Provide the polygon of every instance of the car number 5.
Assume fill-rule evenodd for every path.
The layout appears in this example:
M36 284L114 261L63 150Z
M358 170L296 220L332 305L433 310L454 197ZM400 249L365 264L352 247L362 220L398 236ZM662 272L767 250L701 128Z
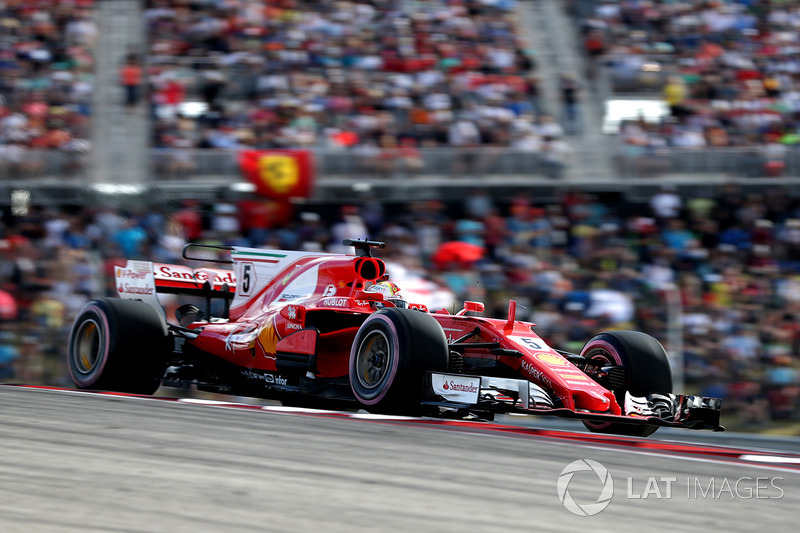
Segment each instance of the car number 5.
M253 264L243 264L242 269L241 294L244 295L249 295L252 288L253 280Z

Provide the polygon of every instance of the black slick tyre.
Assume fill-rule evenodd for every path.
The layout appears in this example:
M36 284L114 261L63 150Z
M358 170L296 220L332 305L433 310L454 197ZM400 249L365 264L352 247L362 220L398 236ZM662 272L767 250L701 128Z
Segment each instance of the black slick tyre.
M68 348L68 371L77 388L143 394L153 394L160 385L166 365L166 356L170 347L166 322L158 311L148 304L139 301L111 298L100 298L86 304L74 322Z
M629 391L632 396L642 397L652 393L671 393L673 389L672 375L669 361L666 351L656 338L644 333L636 331L612 331L599 334L588 341L581 352L581 356L613 365L624 366L626 374L626 384L624 388L613 390L619 405L624 409L625 393ZM584 421L584 425L591 431L613 434L646 437L657 431L658 426L620 423L604 423Z
M414 415L419 414L425 373L429 371L446 371L448 367L449 350L443 329L433 317L421 311L402 308L386 308L371 314L360 327L352 345L349 363L349 378L353 394L358 402L368 411Z

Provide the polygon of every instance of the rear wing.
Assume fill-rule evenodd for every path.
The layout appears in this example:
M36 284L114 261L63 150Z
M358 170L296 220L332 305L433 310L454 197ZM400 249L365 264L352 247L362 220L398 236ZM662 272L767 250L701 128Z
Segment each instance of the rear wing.
M118 294L121 298L134 299L140 299L145 296L161 293L204 295L209 289L218 292L235 293L236 279L233 270L209 268L203 268L193 269L186 266L143 261L129 260L125 267L115 267L115 276Z
M155 284L158 292L168 293L189 294L199 291L203 292L209 290L234 293L236 286L236 278L233 270L212 268L203 268L193 269L187 266L156 263L153 263L154 277Z
M139 300L149 304L164 314L163 308L156 294L180 294L211 298L223 298L226 302L226 307L235 294L236 282L235 274L232 270L209 268L192 269L188 266L158 263L147 261L129 260L124 267L115 267L115 280L118 297L125 299Z

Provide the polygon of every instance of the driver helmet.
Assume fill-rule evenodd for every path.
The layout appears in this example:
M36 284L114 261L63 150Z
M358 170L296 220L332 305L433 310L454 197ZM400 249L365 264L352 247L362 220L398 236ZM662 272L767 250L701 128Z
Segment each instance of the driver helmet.
M388 280L384 280L375 283L364 291L366 292L375 293L380 293L384 295L384 300L390 302L397 307L408 307L407 303L399 293L400 289L396 284Z

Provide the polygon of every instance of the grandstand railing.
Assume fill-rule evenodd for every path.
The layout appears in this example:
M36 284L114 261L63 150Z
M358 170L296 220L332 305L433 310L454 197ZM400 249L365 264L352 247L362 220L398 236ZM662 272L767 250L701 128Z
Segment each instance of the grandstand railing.
M720 147L700 149L663 148L650 149L634 146L623 146L614 157L615 168L621 178L652 178L662 176L666 174L691 176L712 174L743 178L770 177L800 177L800 147L786 147L784 154L777 157L768 153L765 147Z
M470 149L442 148L423 148L412 154L389 151L361 151L354 149L313 148L315 173L319 179L348 177L357 178L395 177L412 178L417 175L448 177L475 176L517 177L526 176L548 176L554 167L541 154L500 147L483 147ZM645 147L620 145L616 154L610 154L614 164L612 178L655 178L667 175L723 175L742 178L769 177L800 178L800 146L788 146L780 157L768 154L763 146L695 149L667 148L649 149ZM150 179L179 179L189 177L228 177L240 175L237 149L151 149ZM78 180L86 176L90 158L86 152L68 152L57 150L27 149L8 154L0 150L0 180L52 177ZM565 177L569 175L569 165L564 168Z
M379 177L411 177L418 175L460 176L467 174L506 176L545 175L553 166L536 153L504 148L489 147L476 149L459 149L449 148L421 149L414 153L388 150L360 151L356 149L313 148L315 172L318 178L343 176L356 178ZM206 176L239 174L237 150L221 149L178 150L166 149L157 149L152 152L152 174L161 179L172 179L187 175Z
M433 175L454 177L470 174L498 176L548 176L553 166L541 154L500 147L485 147L472 149L436 148L419 149L418 156L405 156L390 152L361 153L357 150L312 148L317 176L324 180L326 176L345 176L356 177ZM708 148L699 150L675 148L660 148L656 150L624 147L613 157L615 175L609 178L647 178L673 174L696 175L711 174L735 177L800 177L800 147L788 147L782 157L777 159L766 154L763 147ZM238 174L237 150L153 150L152 173L161 178L177 178L184 174L202 175Z
M89 153L85 151L70 151L20 148L6 145L0 145L0 180L12 180L22 178L52 177L80 179L84 175L89 163Z
M507 176L544 174L551 166L537 153L501 148L487 148L463 150L451 148L422 149L415 153L376 149L368 151L320 148L312 148L315 170L318 177L332 176L373 177L411 176L420 174L445 176L471 174ZM230 176L240 174L237 149L152 149L150 162L151 178L156 179L178 179L190 176ZM71 153L57 150L23 149L6 158L0 153L0 179L83 176L88 169L89 158L87 153Z

